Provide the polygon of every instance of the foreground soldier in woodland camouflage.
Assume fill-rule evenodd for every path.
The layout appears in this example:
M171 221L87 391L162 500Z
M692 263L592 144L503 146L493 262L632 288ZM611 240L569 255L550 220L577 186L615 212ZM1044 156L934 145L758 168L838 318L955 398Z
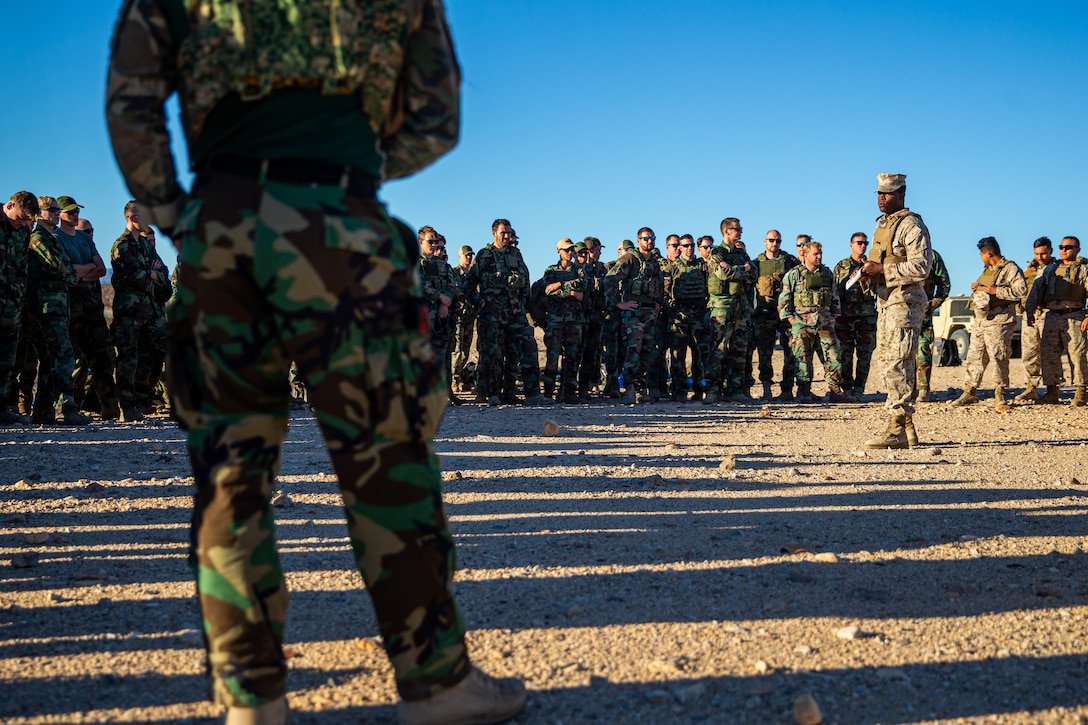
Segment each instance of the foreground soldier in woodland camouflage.
M375 194L380 181L415 174L451 148L459 135L459 73L441 0L413 2L344 0L331 18L326 4L251 4L244 15L232 0L181 7L181 0L131 0L123 6L113 40L106 111L119 166L148 220L182 242L178 294L170 312L170 387L175 414L186 429L196 484L191 556L203 616L209 680L214 700L229 707L227 723L283 723L288 718L283 634L288 596L276 549L270 500L288 422L290 360L295 360L326 439L342 492L352 548L375 609L407 723L499 722L523 708L526 691L517 680L496 680L473 668L466 653L464 620L452 594L454 548L443 505L433 435L447 405L440 359L422 331L422 301L416 268L418 248L411 228L389 216ZM163 103L179 90L189 149L197 174L189 200L176 181Z
M916 401L921 402L928 402L931 396L932 352L935 335L933 320L934 313L946 300L951 290L951 282L947 268L939 253L933 250L933 266L924 286L929 305L924 313L919 335L919 342L916 363Z

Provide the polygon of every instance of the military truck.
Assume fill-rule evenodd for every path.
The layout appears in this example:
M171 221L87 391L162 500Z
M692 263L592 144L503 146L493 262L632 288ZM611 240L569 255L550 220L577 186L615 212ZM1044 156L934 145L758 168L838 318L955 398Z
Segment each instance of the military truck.
M939 354L939 364L943 366L955 366L965 360L970 346L974 317L974 313L969 307L970 296L949 296L945 301L934 313L933 319L934 329L934 346L935 354ZM1012 357L1020 357L1020 337L1021 317L1017 314L1012 346Z

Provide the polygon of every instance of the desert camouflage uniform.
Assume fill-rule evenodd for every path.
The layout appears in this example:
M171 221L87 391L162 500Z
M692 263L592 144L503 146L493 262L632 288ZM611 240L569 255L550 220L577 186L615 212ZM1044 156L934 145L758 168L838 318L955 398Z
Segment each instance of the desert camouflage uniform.
M173 407L187 432L196 485L190 561L197 581L212 693L219 703L252 708L284 695L287 669L282 646L288 595L276 548L271 498L287 428L290 361L296 360L338 475L354 558L370 595L399 692L405 700L418 700L469 675L463 619L452 595L454 548L441 497L441 478L432 438L446 405L441 362L425 334L414 231L390 217L375 195L376 180L403 177L421 169L450 149L457 139L460 76L440 1L338 4L347 88L277 88L241 107L254 128L295 114L280 145L293 145L290 162L216 153L216 117L201 114L247 66L228 32L211 33L217 52L195 58L202 70L179 65L179 0L130 0L125 3L114 35L106 113L120 167L146 218L182 242L178 296L170 310L170 385ZM292 5L317 36L294 39L272 15L246 16L270 47L284 40L304 61L280 72L321 83L319 68L337 66L308 56L331 50L325 4ZM162 104L178 88L197 177L187 203L177 183ZM300 127L319 114L340 129L322 134ZM331 157L356 153L357 165L338 167ZM240 99L229 95L221 102L224 114ZM272 56L287 65L295 53ZM234 143L257 143L251 133Z
M932 351L934 340L933 314L947 298L951 290L951 283L947 268L940 255L934 249L933 254L933 266L925 283L925 290L928 300L927 308L924 314L919 335L919 347L916 359L917 372L916 387L920 390L929 390L931 386L932 362Z
M546 351L546 362L543 374L544 395L552 397L556 387L556 375L559 371L559 359L562 355L561 384L559 388L559 399L570 402L576 394L578 368L581 356L582 330L585 319L583 301L571 296L573 292L584 292L587 282L580 267L572 262L569 268L565 269L559 264L550 265L544 272L543 283L545 287L559 281L563 286L547 294L547 316L544 331L544 340Z
M74 388L72 376L75 363L75 354L69 333L69 289L77 283L76 273L53 233L38 224L31 235L28 258L28 289L26 305L30 320L30 339L36 351L40 365L37 394L34 405L36 411L60 411L63 407L75 411Z
M605 327L606 303L604 288L604 280L608 270L604 263L598 260L582 265L582 272L586 282L583 304L586 319L582 332L582 350L578 376L578 392L580 396L587 396L590 390L600 383L603 335Z
M783 389L792 388L796 376L797 362L790 351L790 324L779 317L778 303L784 276L788 271L801 264L796 257L781 250L775 259L770 259L765 252L759 254L753 264L758 270L752 315L753 327L753 346L759 357L759 382L768 384L774 381L773 362L774 347L777 341L781 344L784 360L781 383Z
M1085 335L1080 326L1085 316L1085 304L1088 297L1088 262L1082 257L1070 263L1057 262L1049 265L1035 279L1025 303L1025 315L1030 318L1034 317L1039 325L1038 310L1046 310L1042 325L1040 345L1041 371L1045 386L1060 386L1063 377L1062 354L1068 352L1071 361L1074 386L1079 387L1086 385L1087 349Z
M476 301L469 293L466 277L469 267L458 266L454 268L458 278L458 287L461 292L456 308L454 345L451 365L455 392L463 392L462 387L466 378L465 373L465 368L470 358L476 320Z
M1017 311L1022 314L1021 325L1021 358L1027 379L1027 385L1029 389L1042 384L1041 357L1040 343L1041 339L1041 332L1045 324L1046 310L1041 308L1036 309L1033 321L1029 324L1025 311L1026 297L1018 305ZM1045 267L1033 257L1024 268L1024 276L1027 289L1029 293L1035 280Z
M933 255L929 231L920 216L905 208L893 213L879 216L868 259L885 264L883 275L873 280L877 299L878 317L876 355L887 392L885 407L894 415L914 413L913 395L916 383L918 342L921 324L928 306L924 283L933 267ZM881 257L876 235L883 235L891 225L895 225L888 258Z
M840 301L831 270L821 263L816 269L811 271L804 265L793 267L783 278L777 306L780 319L790 324L790 350L797 363L796 379L800 383L811 383L813 378L813 355L818 344L824 363L826 380L830 388L837 390L841 388L842 369L839 344L835 332L835 319L840 313Z
M625 391L647 392L647 372L653 345L653 335L659 310L663 299L663 275L656 256L651 254L644 256L637 250L622 254L609 270L605 280L607 297L612 314L618 316L620 328L620 343L624 353L623 371ZM615 305L633 300L638 306L630 310L620 310Z
M166 320L158 311L159 301L169 297L170 283L166 267L148 238L126 230L115 241L110 254L113 271L112 281L115 292L111 333L117 351L116 378L121 407L127 409L147 400L138 401L137 386L141 388L145 396L150 394L151 379L157 379L166 356ZM153 271L158 279L151 277ZM141 358L143 362L140 378Z
M996 387L1005 388L1009 386L1009 362L1016 319L1016 305L1026 296L1027 290L1023 274L1015 261L1003 259L993 267L987 266L977 282L981 286L994 286L998 289L995 296L977 289L971 297L975 315L971 341L965 366L964 389L977 389L981 382L987 363L992 359L996 367L994 378Z
M519 250L511 245L501 250L489 244L479 251L466 277L468 292L477 299L477 345L479 356L477 371L477 399L486 399L500 394L510 400L515 394L514 366L519 366L527 397L540 392L540 378L537 346L532 326L528 322L525 304L530 285L528 269Z
M29 233L27 229L15 229L4 215L0 213L0 287L3 291L0 295L0 410L7 409L12 397L14 377L16 373L16 358L21 333L24 303L27 286L27 249Z
M700 347L707 301L707 263L697 255L690 261L679 258L672 263L665 286L672 311L670 334L672 393L673 399L684 400L690 387L695 394L696 399L701 399L704 390L703 381L704 372L702 354ZM687 360L690 354L691 387L688 384L689 371Z
M835 322L835 332L840 344L840 360L842 364L842 379L844 388L859 395L864 393L870 370L872 355L876 346L877 311L875 294L868 280L863 277L848 290L845 286L850 277L864 265L865 259L858 260L848 257L837 263L833 270L833 276L840 302L841 312Z
M755 264L745 273L743 266L752 263L746 251L740 248L729 250L722 244L712 248L708 264L708 280L709 298L704 324L706 332L703 351L707 394L745 392L748 373L747 350L750 344L751 314L749 303L757 273Z

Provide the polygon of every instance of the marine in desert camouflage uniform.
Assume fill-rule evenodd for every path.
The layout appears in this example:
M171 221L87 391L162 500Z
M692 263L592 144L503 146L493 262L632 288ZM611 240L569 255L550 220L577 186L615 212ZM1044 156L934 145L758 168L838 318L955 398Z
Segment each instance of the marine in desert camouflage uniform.
M1085 315L1085 306L1088 299L1088 260L1078 256L1081 248L1078 237L1066 236L1059 245L1059 261L1046 267L1042 273L1037 275L1025 301L1025 318L1028 324L1037 324L1036 317L1040 310L1046 310L1040 341L1041 373L1047 391L1040 402L1058 404L1062 375L1062 354L1069 353L1075 390L1072 404L1077 407L1086 405L1086 376L1088 348L1085 336L1088 329L1088 319Z
M1009 360L1012 350L1012 340L1016 319L1016 308L1027 292L1023 273L1015 262L1002 257L999 244L994 237L985 237L978 242L979 254L985 268L977 281L972 283L971 303L975 316L972 332L972 340L965 363L964 390L960 397L953 401L953 405L962 406L979 402L976 394L987 364L991 359L995 366L994 406L1006 405L1005 391L1009 383Z
M107 117L120 169L147 219L181 242L180 290L170 310L170 386L174 411L186 429L195 485L191 559L203 617L209 681L214 699L230 708L226 722L279 723L287 721L284 627L288 596L270 506L288 421L290 361L295 359L329 449L342 494L352 550L371 599L401 701L401 722L497 722L520 711L526 696L519 682L493 680L471 666L465 646L465 623L453 595L454 548L441 497L441 477L432 437L447 405L440 359L426 336L413 230L390 216L375 194L381 180L410 176L452 148L459 134L460 77L441 0L367 2L344 0L331 12L325 3L248 5L245 14L230 0L185 11L180 0L130 0L123 5L113 41L107 95ZM198 173L188 200L178 184L167 131L164 101L178 90L191 158ZM248 37L262 54L237 39Z
M1022 315L1021 324L1021 358L1027 379L1025 390L1014 398L1015 403L1035 404L1039 399L1038 386L1042 384L1040 350L1041 332L1045 324L1046 311L1041 308L1037 309L1032 324L1028 323L1025 311L1026 298L1018 305L1017 311ZM1027 264L1024 270L1024 275L1027 288L1030 291L1036 278L1049 265L1054 261L1052 241L1044 235L1033 242L1033 257Z

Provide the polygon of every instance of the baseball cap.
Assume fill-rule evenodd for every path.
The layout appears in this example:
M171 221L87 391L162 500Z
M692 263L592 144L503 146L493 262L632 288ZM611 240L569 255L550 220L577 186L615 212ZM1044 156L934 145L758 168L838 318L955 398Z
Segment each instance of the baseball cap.
M61 196L57 198L57 205L65 212L69 212L74 211L78 208L85 208L84 206L79 204L70 196Z

